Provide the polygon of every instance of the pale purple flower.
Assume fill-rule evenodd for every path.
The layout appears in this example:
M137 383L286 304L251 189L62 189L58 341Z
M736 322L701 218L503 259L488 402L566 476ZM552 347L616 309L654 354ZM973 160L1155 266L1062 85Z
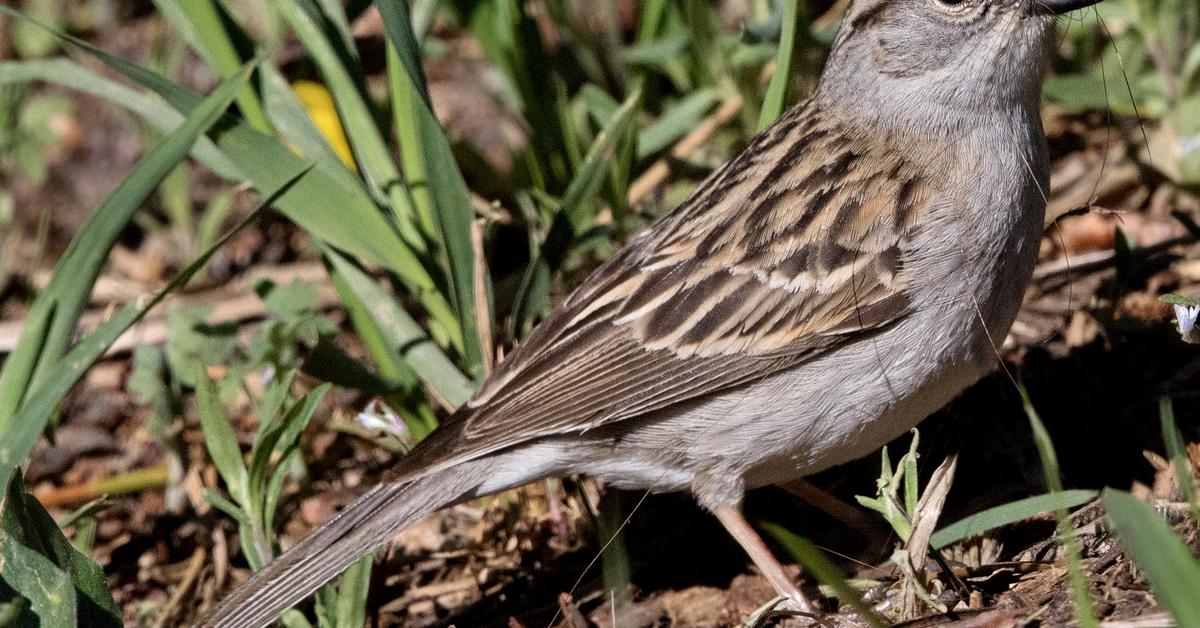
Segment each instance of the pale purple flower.
M1199 316L1200 318L1200 307L1175 304L1174 307L1178 325L1178 329L1184 341L1195 344L1200 344L1200 330L1196 330L1196 323Z
M356 421L365 428L371 431L392 435L406 442L411 438L411 434L406 424L391 408L377 400L372 400L356 417Z

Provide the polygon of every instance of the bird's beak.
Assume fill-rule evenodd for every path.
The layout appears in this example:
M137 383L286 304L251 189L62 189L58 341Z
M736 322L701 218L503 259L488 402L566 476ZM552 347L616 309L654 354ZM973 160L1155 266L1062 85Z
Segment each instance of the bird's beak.
M1035 12L1046 14L1062 14L1096 4L1102 0L1032 0L1032 4Z

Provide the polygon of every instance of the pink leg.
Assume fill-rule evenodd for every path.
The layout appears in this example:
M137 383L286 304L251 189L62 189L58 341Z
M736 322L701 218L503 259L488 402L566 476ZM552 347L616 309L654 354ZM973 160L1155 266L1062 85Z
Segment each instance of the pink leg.
M744 518L739 509L732 507L720 507L712 511L731 535L741 546L778 594L788 599L794 610L806 613L815 613L814 607L803 595L787 574L784 568L772 554L761 538Z

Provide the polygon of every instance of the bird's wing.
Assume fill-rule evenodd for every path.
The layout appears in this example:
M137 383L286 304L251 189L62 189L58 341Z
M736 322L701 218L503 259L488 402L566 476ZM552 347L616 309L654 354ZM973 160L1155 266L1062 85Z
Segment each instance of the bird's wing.
M581 432L722 391L785 370L842 344L860 339L900 319L908 310L908 277L903 266L907 242L928 205L929 184L921 172L883 142L867 140L809 104L798 107L753 141L743 154L708 179L687 202L644 232L588 279L503 362L474 398L452 418L459 441L453 449L478 455L542 436Z

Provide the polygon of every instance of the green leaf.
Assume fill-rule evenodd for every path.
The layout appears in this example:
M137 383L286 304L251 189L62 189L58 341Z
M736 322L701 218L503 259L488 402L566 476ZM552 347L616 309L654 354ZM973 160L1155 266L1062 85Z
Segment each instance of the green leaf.
M242 507L230 501L220 494L209 489L205 489L203 495L204 499L211 505L220 510L238 522L240 527L250 527L249 517Z
M287 458L292 450L300 434L308 424L315 412L318 404L330 388L329 384L324 384L292 404L282 422L272 421L272 427L264 431L256 441L252 450L248 481L251 511L251 515L257 515L268 524L274 510L266 508L272 454L279 453L281 461ZM281 462L277 472L286 473L287 467Z
M283 424L283 431L275 446L276 451L286 452L295 448L299 436L309 424L317 409L319 404L332 388L331 384L322 384L305 395L290 409Z
M1078 541L1073 525L1064 508L1056 511L1058 537L1065 549L1069 577L1072 585L1072 594L1076 609L1076 617L1080 625L1086 628L1096 628L1099 624L1090 592L1090 586L1083 567L1082 556ZM1031 427L1032 434L1041 459L1047 485L1052 493L1063 493L1063 486L1056 452L1048 431L1037 412L1023 383L1018 383L1017 387L1022 399L1023 406Z
M400 381L405 386L416 385L417 378L401 355L399 346L394 346L382 326L382 322L374 318L373 308L359 296L360 292L355 290L342 274L339 266L331 263L330 258L338 255L342 261L360 271L363 270L349 258L327 247L321 247L321 253L326 262L326 269L352 324L361 340L373 358L384 378ZM322 371L325 365L315 365L313 359L306 362L305 368L319 367Z
M43 383L47 374L65 350L89 298L94 284L116 240L142 203L156 187L186 156L198 137L218 120L246 81L251 68L247 67L242 73L225 81L201 103L180 127L164 138L142 157L122 182L105 199L79 230L56 267L50 282L33 303L20 339L0 372L0 434L6 434L27 393Z
M189 387L197 386L195 365L215 366L227 363L237 350L239 329L236 323L229 322L213 324L207 322L212 312L211 306L192 306L169 311L166 316L168 338L165 349L167 361L171 372L175 379Z
M18 603L8 608L8 614L16 616L12 626L50 626L67 628L76 626L77 609L75 590L67 573L44 556L20 544L5 531L0 530L0 603Z
M206 447L233 500L245 508L249 508L249 476L236 435L222 407L218 397L215 384L209 377L203 364L197 363L195 376L196 388L196 403Z
M691 43L689 37L684 34L671 37L666 37L633 45L623 49L620 54L623 61L631 65L641 65L659 68L665 68L671 63L678 60L681 55L685 54Z
M263 79L263 102L268 115L278 132L310 159L319 164L322 169L333 174L348 187L357 185L357 175L351 172L329 143L280 71L272 65L264 64L260 69Z
M1103 495L1104 506L1122 544L1132 555L1136 563L1145 575L1160 603L1169 610L1180 626L1200 626L1200 564L1185 544L1152 508L1128 493L1107 488Z
M167 383L167 376L165 356L161 348L148 344L137 346L134 350L132 371L126 382L126 389L137 404L149 406L153 412L147 426L147 431L156 439L160 439L166 426L174 415L178 401Z
M400 151L404 179L422 227L426 233L437 234L439 230L435 215L436 210L426 166L426 148L422 132L423 127L418 108L424 108L424 101L420 100L421 96L416 90L394 45L389 40L386 45L387 74L388 78L392 117L396 140Z
M530 139L531 145L526 155L525 164L536 187L557 192L563 189L571 174L570 163L565 149L572 140L570 131L562 123L561 113L566 109L562 91L558 89L555 75L551 70L553 63L539 32L537 24L517 0L492 0L476 4L471 12L469 22L471 30L479 41L487 57L500 68L512 87L512 94L533 131Z
M265 519L263 526L265 530L270 531L274 529L274 520L277 510L278 500L282 492L284 483L290 471L302 463L299 448L293 448L290 453L280 460L278 466L274 471L263 490L263 515Z
M68 576L67 587L74 589L75 625L102 627L121 625L121 615L105 583L103 572L96 563L79 552L65 537L54 520L33 495L27 492L19 474L14 474L8 484L0 527L10 539L42 555Z
M368 554L350 567L342 576L339 583L336 607L336 626L343 627L360 626L364 625L372 564L374 558L373 554Z
M277 374L266 387L262 395L258 400L256 410L258 417L258 425L255 439L256 443L265 432L273 426L287 400L297 373L293 369L281 374Z
M1159 301L1169 304L1176 305L1180 305L1188 307L1200 307L1200 300L1173 294L1168 294L1160 297Z
M917 457L916 448L918 439L914 435L912 449L909 455L905 457L905 461L902 472L904 480L904 517L910 520L916 516L919 497L919 475L917 465Z
M340 387L355 390L369 396L386 395L407 388L408 382L389 380L371 371L362 360L354 358L329 338L322 337L312 349L301 368L304 373L321 381L328 382Z
M936 549L942 549L960 541L983 533L987 531L1061 509L1077 507L1093 499L1099 494L1095 491L1081 490L1071 490L1029 497L988 509L962 519L939 530L931 538L931 545Z

